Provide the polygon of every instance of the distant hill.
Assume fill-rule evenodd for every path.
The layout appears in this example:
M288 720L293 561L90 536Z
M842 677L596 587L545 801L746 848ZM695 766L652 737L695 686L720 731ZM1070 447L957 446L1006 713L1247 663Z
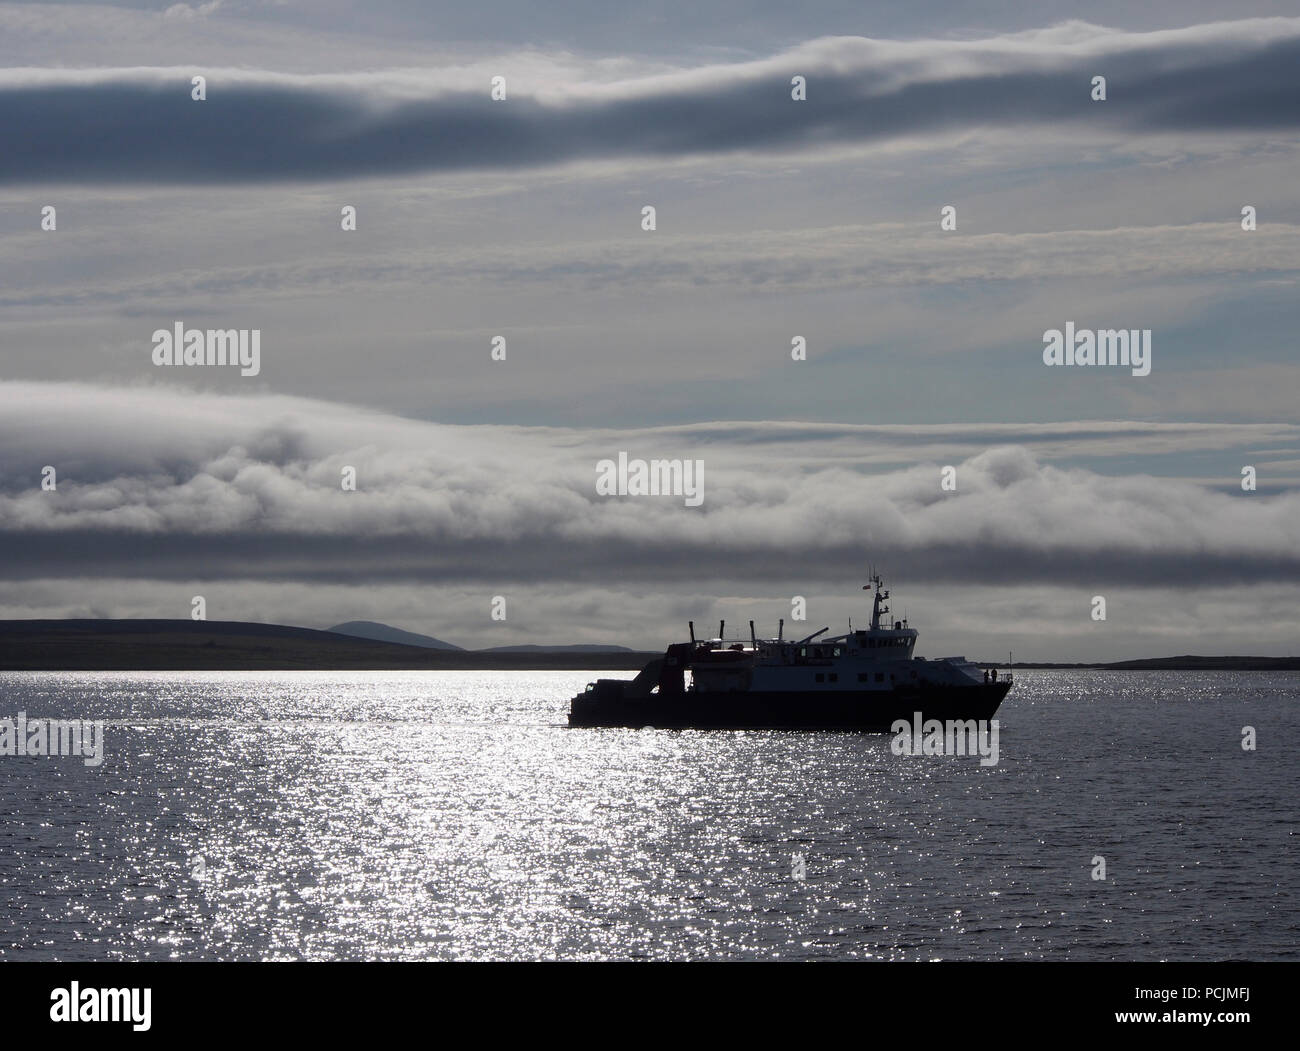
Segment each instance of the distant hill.
M1183 655L1180 656L1138 659L1107 663L1078 663L1014 662L1013 668L1048 670L1159 670L1163 671L1184 670L1207 670L1300 671L1300 657L1213 656ZM975 662L983 667L1002 668L1006 662Z
M445 650L484 653L573 653L578 654L629 653L634 651L626 647L610 645L588 644L558 645L554 646L530 644L525 644L493 647L472 651L429 636L410 632L377 622L363 621L351 621L328 628L330 632L377 641Z
M410 632L377 622L363 621L350 621L328 628L329 632L377 641L445 650L462 650L463 648L429 636Z
M472 670L602 670L634 673L658 653L558 653L542 651L489 653L378 641L339 633L278 625L237 622L141 619L75 619L71 620L0 620L0 670L96 671L105 670L388 670L411 669Z
M474 652L491 653L523 653L527 652L542 653L625 653L635 652L626 647L607 645L581 644L552 646L533 645L520 645L493 647Z
M1120 670L1300 670L1300 657L1216 656L1184 655L1173 657L1131 660L1106 664L1103 668Z
M397 670L401 669L486 670L603 670L634 673L663 651L645 652L595 645L500 647L488 650L468 651L432 638L387 628L398 636L421 640L411 645L343 633L269 624L237 622L143 619L71 619L67 620L0 620L0 670L78 671L83 670ZM1300 671L1300 657L1200 656L1187 655L1093 665L1016 663L1015 668L1089 668L1109 670L1241 670ZM999 661L985 666L1002 668Z

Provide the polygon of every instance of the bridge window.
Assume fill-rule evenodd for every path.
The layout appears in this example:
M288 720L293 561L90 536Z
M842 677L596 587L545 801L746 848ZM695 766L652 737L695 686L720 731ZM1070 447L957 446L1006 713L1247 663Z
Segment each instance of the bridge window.
M815 678L815 682L823 682L825 677L823 673L816 673Z
M837 673L829 673L829 682L838 682L838 677Z
M863 673L859 672L857 678L860 683L869 681L869 677L868 673Z
M884 678L883 673L875 673L875 681L878 683L883 682Z

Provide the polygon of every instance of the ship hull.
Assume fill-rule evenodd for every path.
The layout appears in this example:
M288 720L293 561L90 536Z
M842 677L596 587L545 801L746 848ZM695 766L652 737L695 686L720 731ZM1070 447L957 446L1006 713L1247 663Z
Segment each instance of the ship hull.
M911 725L918 711L923 720L991 720L1012 684L1004 681L963 686L900 687L890 691L744 692L712 693L688 691L675 695L625 696L623 692L610 689L590 691L576 696L571 703L568 725L578 727L603 727L689 729L849 730L888 733L899 719Z

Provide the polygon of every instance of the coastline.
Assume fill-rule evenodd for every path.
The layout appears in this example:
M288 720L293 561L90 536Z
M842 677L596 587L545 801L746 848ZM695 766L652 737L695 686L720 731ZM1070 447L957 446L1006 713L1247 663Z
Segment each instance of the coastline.
M663 653L659 651L588 652L540 648L529 651L446 650L372 640L325 631L281 625L234 622L174 620L0 620L0 671L210 670L556 670L635 671ZM1095 670L1300 671L1300 656L1284 657L1183 655L1096 663L1014 662L1013 670ZM1006 662L976 661L981 666L1004 668Z

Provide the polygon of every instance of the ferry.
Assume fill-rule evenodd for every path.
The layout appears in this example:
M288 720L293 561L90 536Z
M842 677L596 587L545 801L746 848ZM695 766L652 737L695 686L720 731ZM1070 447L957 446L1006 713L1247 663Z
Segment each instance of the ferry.
M913 655L918 634L905 620L889 621L889 592L875 572L864 590L874 590L870 628L824 638L829 626L796 641L785 640L783 619L776 638L759 639L750 620L749 639L727 640L723 620L717 638L697 640L690 622L690 641L672 644L632 680L597 679L571 701L568 722L573 727L603 727L701 729L808 729L888 732L900 718L911 725L918 712L924 720L990 720L1013 684L1010 670L984 669L960 656L929 660Z

